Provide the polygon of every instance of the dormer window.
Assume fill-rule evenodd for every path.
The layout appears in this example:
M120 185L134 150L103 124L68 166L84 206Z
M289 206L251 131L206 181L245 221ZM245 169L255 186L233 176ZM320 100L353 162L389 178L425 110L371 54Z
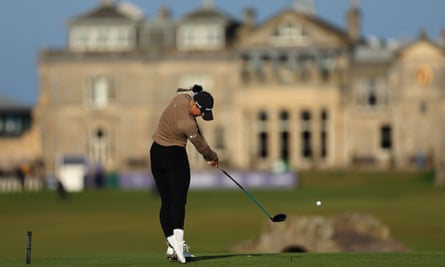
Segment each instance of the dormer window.
M193 50L197 49L202 50L214 50L222 48L224 44L224 37L222 29L216 25L185 25L179 28L178 35L178 50Z
M130 27L122 26L79 26L72 28L70 36L70 48L75 51L122 51L132 49L132 41L131 43L132 30Z
M302 26L296 24L292 22L285 22L278 25L273 33L273 45L292 45L305 43L308 41L309 35L306 29Z

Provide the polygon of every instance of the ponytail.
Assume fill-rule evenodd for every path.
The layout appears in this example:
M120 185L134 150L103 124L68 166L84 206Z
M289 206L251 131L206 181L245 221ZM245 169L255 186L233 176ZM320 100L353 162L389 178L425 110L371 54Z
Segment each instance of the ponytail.
M185 89L183 88L179 88L175 91L179 93L180 92L187 92L191 91L196 94L202 91L203 91L203 89L201 85L194 84L196 85L194 85L190 88Z

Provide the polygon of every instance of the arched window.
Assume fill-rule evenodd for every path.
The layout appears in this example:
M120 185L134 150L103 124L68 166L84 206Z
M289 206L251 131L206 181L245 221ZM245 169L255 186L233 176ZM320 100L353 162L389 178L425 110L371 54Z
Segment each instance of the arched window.
M285 110L284 110L280 112L280 156L282 160L287 161L289 160L289 150L290 146L289 133L289 113Z
M90 131L88 137L88 145L89 159L94 163L104 166L108 164L111 158L111 147L110 132L102 128L97 128Z
M312 143L311 122L311 115L310 111L306 110L305 110L301 112L301 122L300 120L301 126L301 156L304 158L311 158L313 153L312 148Z
M321 130L320 135L321 145L320 150L321 158L325 158L327 157L328 149L327 151L328 144L327 146L328 138L328 113L326 110L322 110L320 117L321 121Z
M258 157L261 158L267 158L269 153L268 148L269 137L267 129L267 124L268 116L266 112L267 111L260 111L258 114Z
M387 150L391 150L392 146L392 129L390 125L382 125L380 130L381 134L380 140L380 147L383 149Z

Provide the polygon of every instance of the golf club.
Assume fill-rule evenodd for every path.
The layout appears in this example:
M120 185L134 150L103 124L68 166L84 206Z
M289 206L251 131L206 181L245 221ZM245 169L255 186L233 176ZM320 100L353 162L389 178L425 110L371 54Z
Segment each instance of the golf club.
M286 220L286 214L279 214L272 216L247 190L230 175L223 169L218 166L215 166L221 171L229 178L246 194L266 215L272 222L282 222Z

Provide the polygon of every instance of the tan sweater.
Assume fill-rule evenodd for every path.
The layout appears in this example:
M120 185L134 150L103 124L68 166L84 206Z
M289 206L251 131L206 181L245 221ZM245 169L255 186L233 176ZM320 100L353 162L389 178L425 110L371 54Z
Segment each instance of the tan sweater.
M200 131L195 118L191 113L190 102L192 99L190 95L184 94L178 94L171 102L162 113L157 128L152 137L157 144L164 146L178 146L185 147L187 143L187 139L191 141L198 151L207 161L218 160L217 154L211 149Z

